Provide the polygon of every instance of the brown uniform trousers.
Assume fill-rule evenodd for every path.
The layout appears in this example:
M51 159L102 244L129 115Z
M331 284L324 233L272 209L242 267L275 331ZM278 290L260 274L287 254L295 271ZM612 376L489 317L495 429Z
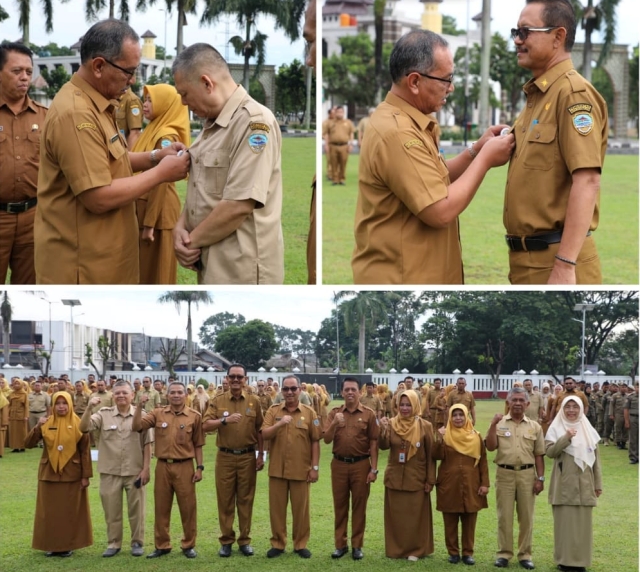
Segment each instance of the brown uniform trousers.
M462 549L462 554L466 556L472 556L474 552L476 522L478 513L476 512L455 513L443 512L442 514L444 523L445 543L448 553L451 555L459 554L458 521L461 525Z
M354 129L352 122L346 119L334 120L328 127L329 151L329 160L331 165L332 179L334 183L344 183L346 176L346 166L349 154L349 145Z
M290 499L292 515L294 551L305 548L310 537L310 519L309 502L310 484L306 481L291 480L275 477L269 477L269 495L270 521L272 532L271 543L272 547L282 550L286 548L287 536L287 505Z
M366 509L371 486L365 481L372 467L368 458L354 463L345 463L334 458L331 463L331 469L332 491L334 504L335 524L335 548L343 548L347 546L347 531L349 507L349 497L351 496L352 525L351 544L353 548L362 548L366 523Z

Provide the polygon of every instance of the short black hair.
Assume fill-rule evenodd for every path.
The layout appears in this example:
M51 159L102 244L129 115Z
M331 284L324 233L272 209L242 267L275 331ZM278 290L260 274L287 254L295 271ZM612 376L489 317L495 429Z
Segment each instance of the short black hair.
M545 26L564 27L566 30L566 36L564 48L566 52L571 52L575 42L577 22L573 6L569 0L526 0L526 4L538 3L544 5L542 16Z
M414 30L403 35L396 43L390 55L389 68L393 83L396 84L410 72L418 71L429 73L435 66L435 59L434 54L436 48L448 48L448 42L441 36L428 30Z
M125 40L130 40L135 42L139 42L139 36L128 23L114 18L110 18L98 22L91 27L82 38L80 51L81 57L81 63L84 64L93 58L100 57L110 60L118 59L122 52L122 48Z
M0 70L2 70L8 58L8 52L16 52L28 56L33 64L33 53L28 47L21 43L15 42L3 42L0 46Z
M245 376L246 378L246 375L247 371L245 366L239 363L233 363L228 367L227 372L227 377L230 373L230 370L235 367L236 368L242 368Z

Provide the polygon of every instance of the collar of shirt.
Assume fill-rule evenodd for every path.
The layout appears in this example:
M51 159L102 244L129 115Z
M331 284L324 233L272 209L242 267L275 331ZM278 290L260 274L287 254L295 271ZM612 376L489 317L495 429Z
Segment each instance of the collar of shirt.
M124 414L120 413L120 412L117 407L118 406L114 406L114 414L115 416L119 416L126 417L133 416L134 412L134 408L131 404L128 411Z
M540 91L544 93L549 90L554 83L561 77L574 68L572 60L569 58L555 65L537 78L532 78L524 85L523 90L527 95L531 94L534 89L534 86Z
M37 109L36 105L32 99L27 95L26 97L26 101L19 113L19 114L27 110L29 110L35 113ZM2 96L0 91L0 109L4 106L8 107L8 103Z
M283 400L280 405L280 408L282 412L289 412L286 408L286 404L284 400ZM297 411L296 410L301 412L301 404L299 400L295 410L293 411Z
M511 418L510 412L503 417L503 420L512 420L517 423L517 420ZM523 415L523 420L522 418L521 422L529 423L531 420L525 415Z
M209 120L205 123L204 130L211 128L215 125L225 128L227 127L236 111L247 94L246 90L241 85L237 85L236 89L226 103L216 119L212 121Z
M391 105L399 108L410 117L417 124L421 131L429 131L431 134L436 124L435 120L432 116L424 114L416 108L398 96L390 92L389 92L384 100Z
M229 399L235 401L242 400L246 399L247 395L246 391L244 390L243 389L241 393L238 397L234 397L230 390L229 393Z
M355 411L363 412L363 407L360 401L359 401ZM343 412L348 411L346 405L344 405L340 407L340 412Z
M75 86L81 89L94 104L101 113L108 109L111 106L114 110L120 103L115 100L110 100L106 98L92 86L78 75L76 72L69 81Z
M187 415L186 410L187 408L186 403L181 410L177 412L173 411L170 405L166 406L163 411L166 413L174 413L174 415Z

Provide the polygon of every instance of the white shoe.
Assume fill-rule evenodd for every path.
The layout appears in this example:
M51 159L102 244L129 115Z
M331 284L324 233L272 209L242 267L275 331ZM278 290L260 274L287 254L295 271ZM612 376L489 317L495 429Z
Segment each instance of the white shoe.
M414 555L407 557L407 560L413 562L415 562L419 560L420 559L416 556L412 556Z

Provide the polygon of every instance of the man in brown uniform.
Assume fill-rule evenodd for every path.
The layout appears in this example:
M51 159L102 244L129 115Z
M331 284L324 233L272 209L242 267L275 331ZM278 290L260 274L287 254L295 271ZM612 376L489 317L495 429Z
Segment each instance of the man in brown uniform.
M28 95L33 70L32 51L20 43L10 43L0 46L0 163L2 167L0 171L0 283L5 284L8 269L11 268L11 284L34 284L36 280L34 265L34 241L33 228L37 201L36 194L39 162L40 136L47 112L45 107L31 99Z
M127 143L127 148L132 149L141 132L142 126L142 104L138 96L134 94L130 87L119 99L119 106L116 111L116 123L119 131Z
M168 405L168 401L165 389L165 385L163 380L157 379L154 382L154 388L159 396L159 403L158 407L164 407Z
M29 432L36 425L41 417L50 415L51 403L51 397L46 393L42 392L42 385L39 381L35 381L33 388L33 391L28 394L29 410Z
M614 441L619 449L623 450L626 449L626 444L628 440L628 431L624 425L624 403L626 402L628 386L622 382L619 386L619 392L614 395L610 402L609 409L609 416L614 422Z
M437 412L436 401L440 393L442 380L439 378L435 378L433 381L433 386L428 394L428 404L430 415L430 420L434 427L434 429L437 429L436 424L436 416Z
M525 379L523 382L523 387L527 392L529 399L529 406L527 410L528 416L535 421L541 422L543 415L543 402L541 393L533 390L533 384L531 379Z
M272 400L269 394L265 390L266 384L264 380L258 380L257 387L258 391L257 396L260 402L261 409L264 415L269 408L270 408L272 404Z
M331 107L328 112L328 117L323 121L322 126L322 136L324 144L324 150L326 158L327 168L327 180L333 180L332 165L330 159L329 146L327 140L327 136L330 124L335 120L336 107Z
M286 514L287 505L290 497L293 520L293 534L294 552L303 558L311 558L311 553L306 547L310 535L309 488L311 483L317 482L318 478L320 449L319 442L321 435L320 422L313 408L299 403L300 387L299 379L294 375L289 375L282 380L283 403L270 407L265 417L263 427L263 440L270 440L269 485L269 502L272 536L270 540L272 547L267 553L268 558L278 557L283 553L287 543Z
M512 30L519 66L531 70L533 78L524 85L527 103L512 129L516 139L516 149L510 162L506 186L503 218L509 247L510 282L516 284L601 284L602 280L597 250L591 233L598 227L600 178L607 146L608 122L606 101L573 67L571 53L575 38L576 20L570 0L528 0L518 20L518 28Z
M183 530L181 545L182 552L188 558L195 558L197 554L194 548L197 534L197 508L195 484L202 480L204 435L201 416L197 411L186 407L186 390L180 382L174 382L168 386L168 397L170 405L162 409L155 409L141 418L142 407L136 408L132 426L134 431L142 431L155 427L155 454L158 461L156 465L154 487L155 514L154 531L155 550L146 557L155 558L163 556L171 552L170 519L174 493L177 499ZM146 402L147 396L141 396L141 406ZM194 473L193 462L195 457L196 469Z
M340 106L336 108L335 119L328 124L325 139L329 154L329 159L331 166L333 185L345 185L346 175L346 167L349 154L352 150L352 144L355 129L353 123L349 120L344 118L344 108Z
M359 402L359 385L357 379L348 377L343 380L342 394L346 404L335 408L329 413L324 438L326 444L333 442L333 459L331 463L332 487L335 518L335 550L331 555L335 560L348 553L347 534L349 503L351 496L352 516L352 532L351 536L352 556L353 560L361 560L364 556L362 551L366 521L366 509L371 483L376 481L378 472L378 442L379 430L378 419L374 411Z
M192 160L185 206L174 230L174 246L178 260L185 267L198 270L198 283L203 284L282 284L284 277L284 260L281 221L282 193L281 158L281 135L278 123L270 110L253 100L241 86L236 84L224 59L211 45L199 43L186 48L174 61L173 68L176 88L184 103L200 117L206 118L203 130L189 150Z
M227 379L230 385L230 391L217 396L211 400L203 420L204 432L217 430L217 445L219 450L216 456L215 479L219 522L221 531L219 557L231 557L232 547L237 538L233 527L235 511L237 507L240 534L237 540L241 554L252 557L254 551L250 544L251 539L250 534L256 483L256 473L264 467L262 433L263 416L259 398L245 391L246 369L242 364L233 364L228 368Z
M376 108L368 108L368 114L359 121L357 128L357 132L358 146L361 147L364 136L364 133L368 126L370 120L370 116L372 115Z
M140 60L139 37L126 22L112 19L95 23L83 37L80 68L56 95L49 111L42 135L43 147L38 178L38 207L35 219L35 257L36 279L39 284L105 284L118 283L135 284L139 283L138 226L134 201L162 182L181 180L188 172L189 157L186 153L181 157L174 156L185 146L178 142L164 149L140 153L127 153L126 146L117 129L113 116L118 97L135 81L135 73ZM145 171L134 178L132 172Z
M453 89L453 58L446 41L435 33L424 30L416 30L402 36L394 46L389 63L393 84L390 92L372 115L360 154L359 191L355 220L355 248L351 259L355 284L462 284L463 273L458 223L458 216L470 203L488 170L507 161L513 148L514 136L499 136L502 125L492 127L470 148L453 159L447 160L439 153L438 124L431 115L442 108Z
M445 427L449 416L449 408L455 404L461 404L465 405L471 417L474 426L476 421L475 410L475 400L472 392L466 390L466 380L461 377L456 380L456 390L448 394L447 401L447 408L445 414Z
M383 410L382 405L379 398L375 394L375 385L373 381L368 381L365 385L366 390L366 394L360 398L360 404L364 405L369 408L373 410L376 415L376 418L380 419L383 415Z
M589 409L589 404L588 399L584 393L577 388L576 381L570 377L566 377L563 382L564 389L554 401L553 408L551 412L551 422L555 418L561 406L563 400L567 397L572 395L577 397L582 401L584 408L584 414L586 415Z
M316 176L315 173L311 184L312 192L310 210L310 224L307 242L307 256L308 284L316 284L316 187ZM305 62L307 66L313 69L315 74L316 58L316 39L317 35L316 26L316 0L310 0L305 15L305 20L303 30L303 36L307 45L307 56Z
M535 498L544 488L544 465L545 443L540 425L525 415L528 404L528 393L522 388L515 387L508 394L509 413L505 415L499 413L494 416L485 440L487 451L497 451L494 461L497 465L496 474L496 504L498 520L498 549L495 567L506 568L510 559L514 556L513 547L513 522L514 504L517 504L517 509L519 532L517 556L520 566L526 569L535 569L531 557Z
M89 402L91 395L85 392L85 388L82 381L77 381L75 384L75 392L73 396L73 406L74 412L77 416L81 417L85 411L89 406Z
M152 386L151 388L152 381L149 376L144 376L142 382L143 387L140 390L136 392L133 402L135 406L140 406L142 395L148 396L144 406L144 411L148 412L156 408L161 406L161 399L159 394Z

